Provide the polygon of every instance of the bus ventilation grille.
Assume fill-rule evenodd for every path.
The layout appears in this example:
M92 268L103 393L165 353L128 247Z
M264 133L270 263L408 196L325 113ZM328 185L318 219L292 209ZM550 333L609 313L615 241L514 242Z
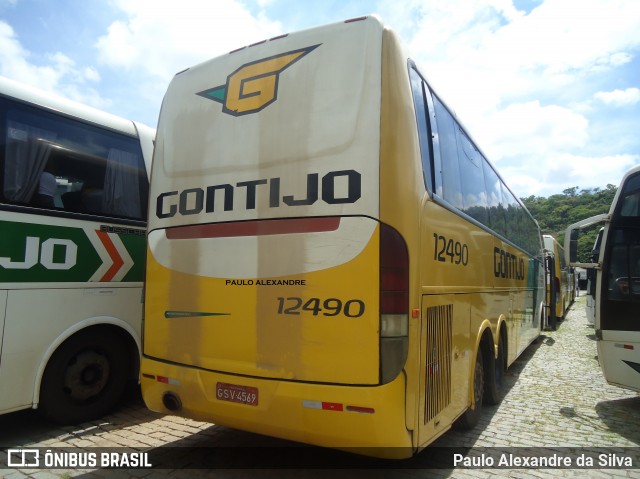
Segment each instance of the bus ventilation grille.
M448 406L451 400L451 360L452 338L452 320L453 304L429 307L426 312L426 349L427 353L426 364L425 414L424 419L425 424L429 422L446 407Z

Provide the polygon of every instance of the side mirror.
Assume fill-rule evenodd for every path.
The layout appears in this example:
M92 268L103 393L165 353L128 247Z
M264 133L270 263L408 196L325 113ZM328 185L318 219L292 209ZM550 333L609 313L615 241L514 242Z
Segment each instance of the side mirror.
M571 266L576 267L580 267L588 269L593 268L599 268L598 259L599 261L599 241L595 244L591 254L590 263L580 263L578 257L578 242L580 235L580 231L599 223L606 223L610 221L610 216L606 214L601 214L586 219L573 224L566 228L564 247L565 261ZM599 235L600 240L604 228L601 228Z

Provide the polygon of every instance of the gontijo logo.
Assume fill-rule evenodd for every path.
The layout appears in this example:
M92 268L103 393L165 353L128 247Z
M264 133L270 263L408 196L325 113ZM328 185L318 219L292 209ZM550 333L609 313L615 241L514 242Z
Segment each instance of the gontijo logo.
M235 116L255 113L260 111L272 103L276 101L280 73L297 61L318 47L320 44L288 52L245 64L228 76L226 84L202 91L196 94L205 98L213 100L223 104L223 112Z

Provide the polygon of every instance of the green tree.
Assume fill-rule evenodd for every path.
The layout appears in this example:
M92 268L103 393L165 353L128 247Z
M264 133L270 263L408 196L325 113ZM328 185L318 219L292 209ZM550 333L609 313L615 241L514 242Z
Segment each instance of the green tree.
M569 225L576 222L598 214L608 213L617 189L616 185L608 184L604 189L594 188L580 190L578 186L565 189L561 194L555 194L548 197L531 196L521 199L524 204L539 224L543 234L551 234L563 245L565 230ZM578 244L578 259L582 262L590 262L591 251L600 227L596 226L582 232Z

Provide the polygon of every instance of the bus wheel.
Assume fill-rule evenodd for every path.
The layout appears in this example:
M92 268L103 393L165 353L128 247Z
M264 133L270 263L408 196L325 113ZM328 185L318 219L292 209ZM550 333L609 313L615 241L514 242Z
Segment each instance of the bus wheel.
M39 408L46 417L56 422L66 424L74 424L101 417L114 408L123 396L127 384L130 364L129 357L123 338L113 332L102 329L93 329L81 332L69 338L55 351L46 367L41 385Z
M503 397L504 377L506 370L505 365L504 342L501 337L498 344L498 354L497 358L494 358L493 354L488 354L489 362L488 366L485 369L485 380L484 403L491 405L495 405L499 404Z
M474 383L473 381L474 404L466 410L461 417L457 419L454 425L457 429L466 430L474 428L479 421L482 411L482 406L484 391L484 367L482 349L478 349L476 356L476 361L474 371Z

